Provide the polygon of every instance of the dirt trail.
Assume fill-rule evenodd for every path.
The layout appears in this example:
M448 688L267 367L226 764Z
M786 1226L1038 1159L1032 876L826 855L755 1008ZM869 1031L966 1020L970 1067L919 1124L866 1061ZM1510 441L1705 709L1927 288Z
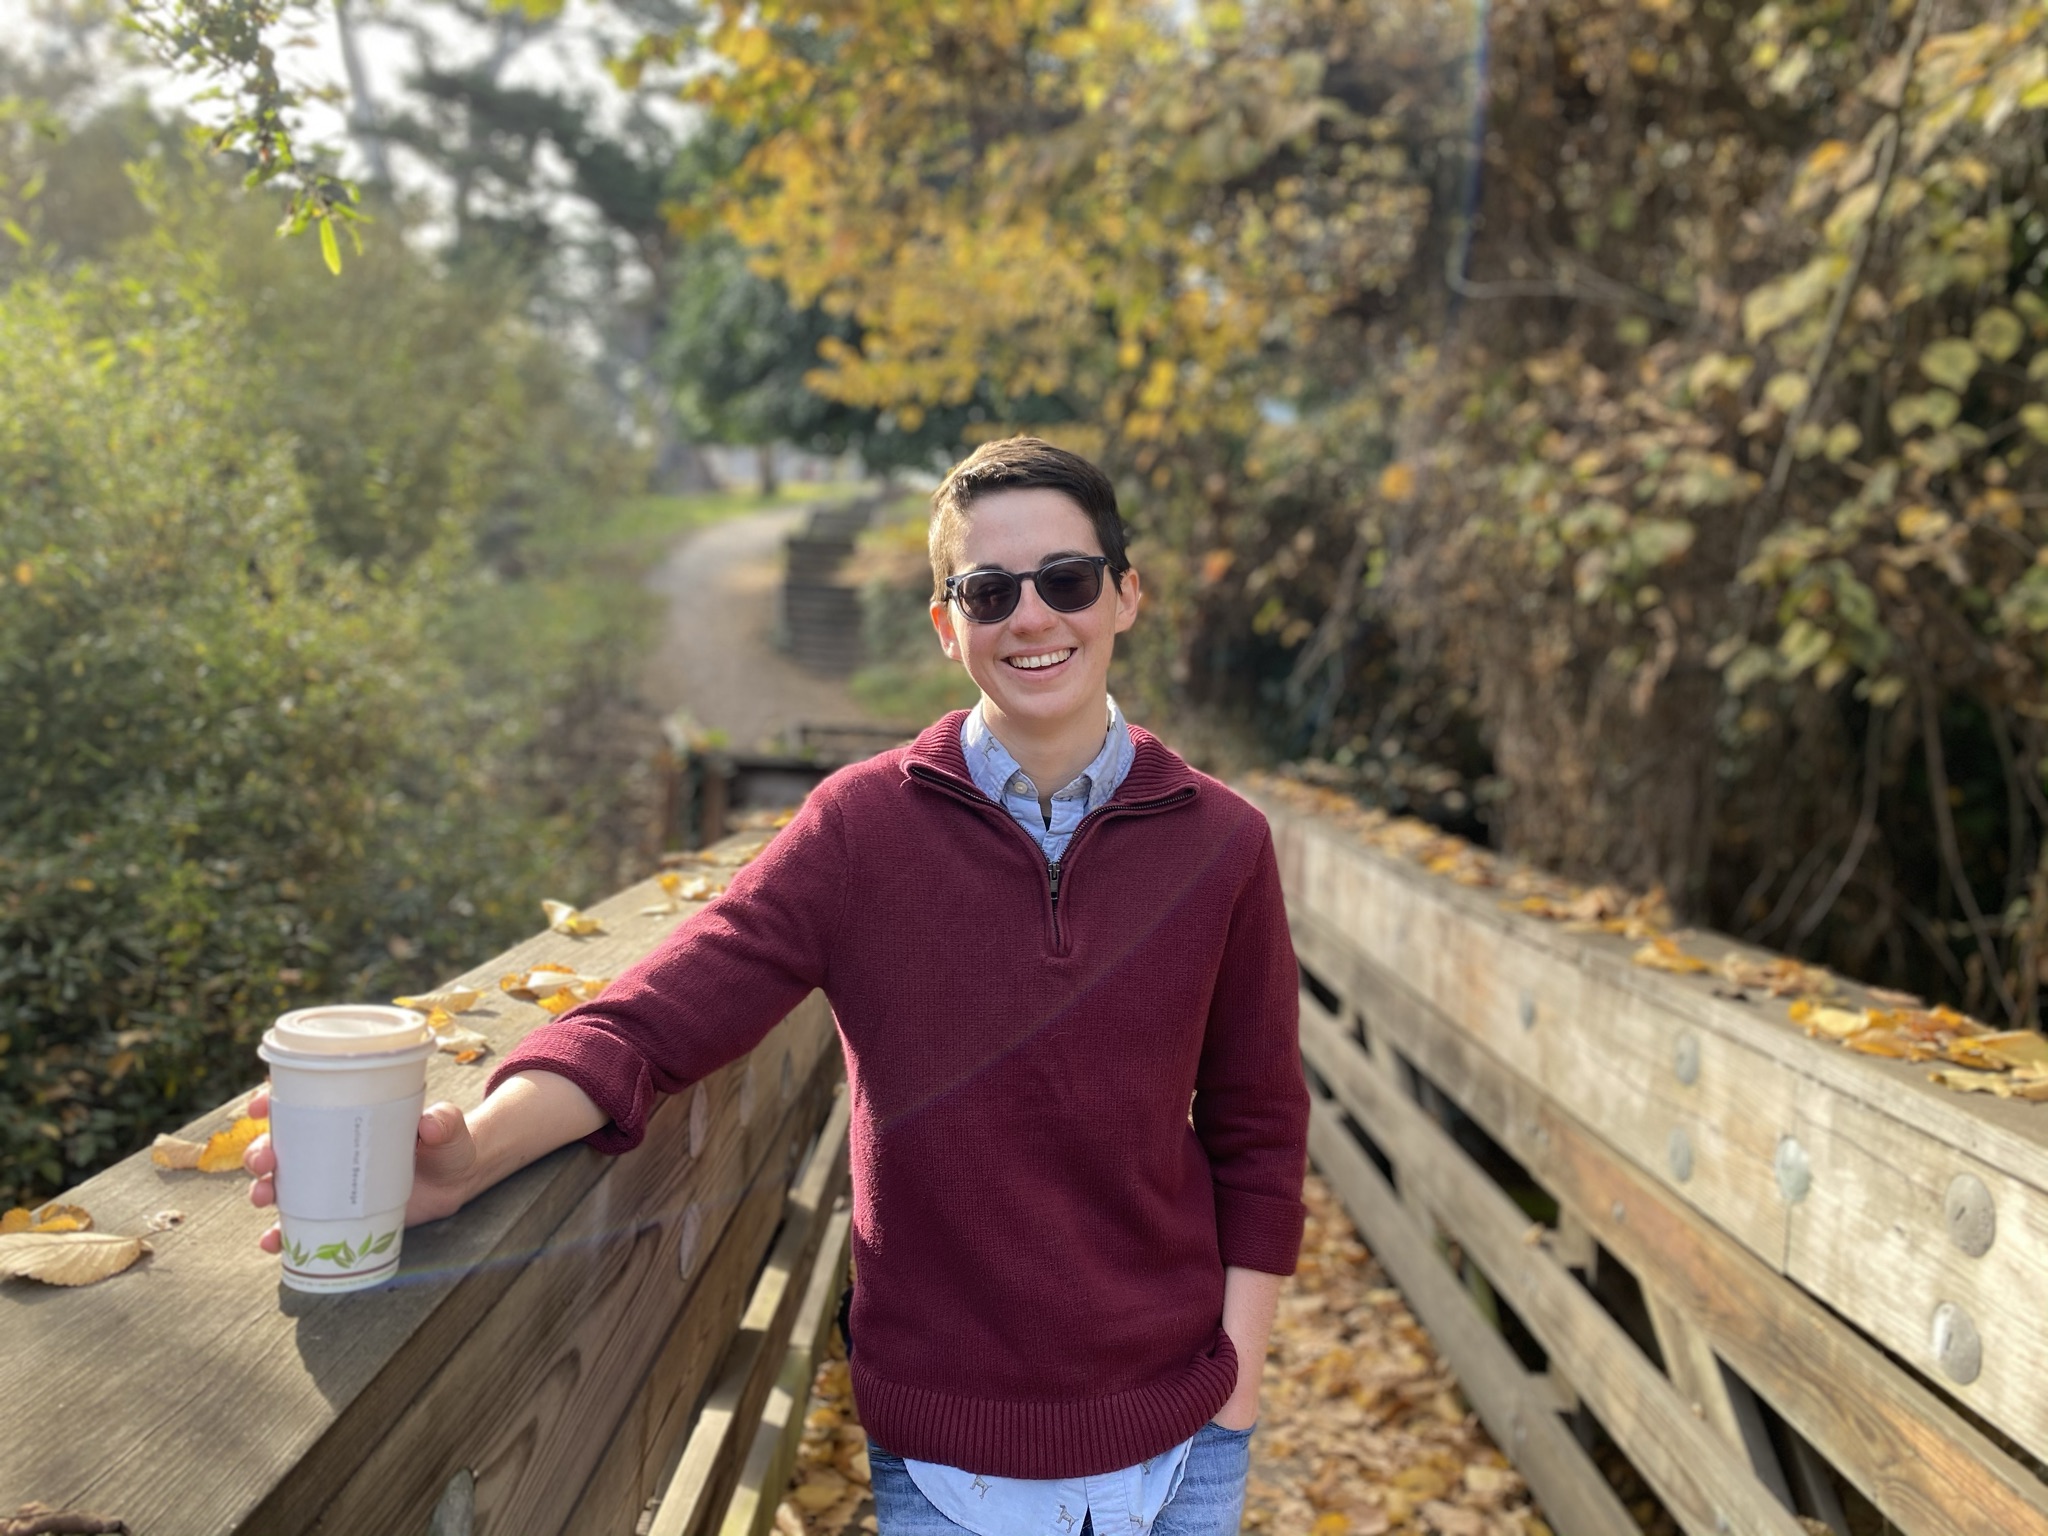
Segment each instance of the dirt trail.
M787 730L798 722L851 723L867 718L841 680L823 677L804 669L775 646L774 629L784 538L802 524L807 509L796 507L765 511L716 523L680 541L648 579L648 587L666 600L668 610L660 644L646 666L642 694L663 714L686 708L701 728L723 731L735 749L781 749Z

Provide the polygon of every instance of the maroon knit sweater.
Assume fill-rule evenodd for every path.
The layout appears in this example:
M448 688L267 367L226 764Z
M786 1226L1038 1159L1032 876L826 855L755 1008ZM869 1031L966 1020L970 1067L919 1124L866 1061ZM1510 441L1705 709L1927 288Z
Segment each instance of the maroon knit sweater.
M593 1002L534 1029L492 1077L541 1068L576 1081L612 1119L589 1144L616 1153L638 1144L653 1104L744 1053L813 988L824 988L842 1033L851 1096L856 1404L871 1435L895 1454L1013 1478L1088 1476L1131 1466L1190 1437L1231 1395L1239 1364L1220 1323L1225 1265L1291 1274L1302 1234L1307 1098L1297 1052L1297 978L1269 830L1254 808L1135 728L1135 763L1113 800L1083 823L1066 852L1056 910L1040 849L970 781L952 713L909 745L835 774L725 891Z

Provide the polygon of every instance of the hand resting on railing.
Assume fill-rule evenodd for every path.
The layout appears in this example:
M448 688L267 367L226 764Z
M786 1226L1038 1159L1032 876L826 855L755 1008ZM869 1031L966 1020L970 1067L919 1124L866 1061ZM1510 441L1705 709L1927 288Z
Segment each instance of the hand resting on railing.
M578 1086L557 1074L530 1070L512 1075L470 1114L446 1100L426 1107L416 1135L414 1183L404 1217L408 1227L450 1216L475 1195L554 1149L585 1137L607 1123L607 1118ZM274 1205L277 1160L269 1135L255 1139L244 1154L244 1167L253 1177L248 1197L259 1209ZM246 1112L257 1119L268 1117L268 1089L253 1097ZM257 1240L265 1252L279 1252L281 1233L275 1224Z

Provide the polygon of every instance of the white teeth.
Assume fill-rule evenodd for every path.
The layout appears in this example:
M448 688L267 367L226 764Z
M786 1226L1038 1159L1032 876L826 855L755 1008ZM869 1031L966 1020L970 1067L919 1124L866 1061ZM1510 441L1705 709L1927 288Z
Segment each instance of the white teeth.
M1019 656L1008 658L1008 664L1019 669L1040 669L1065 661L1074 653L1071 648L1063 651L1033 656Z

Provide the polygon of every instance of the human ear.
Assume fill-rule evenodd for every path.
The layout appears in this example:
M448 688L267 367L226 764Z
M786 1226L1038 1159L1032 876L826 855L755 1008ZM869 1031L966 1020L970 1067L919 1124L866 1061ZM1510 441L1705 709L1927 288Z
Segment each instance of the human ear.
M1134 623L1140 609L1142 599L1140 577L1135 566L1126 568L1116 586L1116 615L1114 632L1120 634L1130 629Z
M929 606L930 618L943 652L949 659L959 661L963 659L955 630L949 601L935 599Z

